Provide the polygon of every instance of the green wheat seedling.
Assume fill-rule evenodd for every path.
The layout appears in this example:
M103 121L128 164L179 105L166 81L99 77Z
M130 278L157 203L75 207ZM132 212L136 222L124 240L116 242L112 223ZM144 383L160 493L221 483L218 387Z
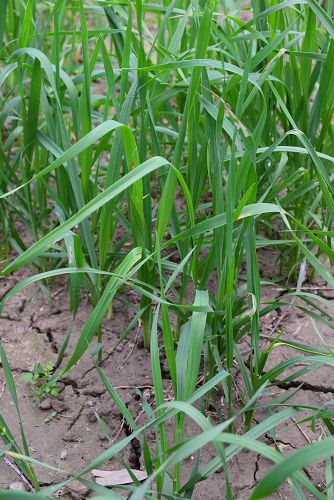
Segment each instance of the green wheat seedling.
M259 439L301 410L285 399L277 397L267 404L268 415L256 424L263 396L279 382L292 382L322 366L334 367L333 351L324 341L319 326L333 330L333 303L302 288L305 281L320 275L332 289L334 199L333 178L334 45L333 0L252 0L249 6L238 0L104 1L49 2L2 0L0 6L0 217L3 278L20 269L30 269L29 277L19 281L0 302L1 313L10 299L30 285L67 275L71 313L75 319L83 292L88 297L92 310L70 353L66 337L67 360L61 355L55 371L34 373L31 379L41 395L51 394L60 378L70 372L97 339L97 372L134 434L115 444L77 475L84 484L84 474L120 453L135 436L142 442L148 479L142 484L129 487L131 498L192 498L197 484L222 469L228 499L233 498L234 486L229 473L229 461L245 447L270 459L274 466L252 491L251 498L269 497L286 480L294 497L304 499L306 489L315 498L333 498L333 416L331 408L308 408L308 423L320 418L329 436L286 457ZM99 365L104 349L102 327L105 316L112 316L113 301L130 288L136 295L136 314L121 338L125 338L139 320L144 343L150 354L155 403L151 412L146 408L147 423L140 429ZM271 312L291 307L311 318L316 339L313 345L290 339L284 329L267 341L260 322ZM4 420L0 426L5 447L0 453L11 455L37 492L38 486L24 433L21 422L22 450L14 440ZM216 457L184 481L183 461L209 443L213 443ZM320 491L303 472L304 467L324 459L325 491ZM265 248L277 256L272 280L263 277L259 255ZM161 352L166 356L174 401L165 402L160 361ZM1 358L7 384L19 416L17 394L2 346ZM207 414L208 405L215 406L218 391L224 402L219 425L213 425ZM272 366L269 358L282 346L289 347L295 356ZM278 285L286 292L276 301L263 301L264 287ZM197 436L186 439L185 424L190 417L202 428ZM233 378L238 367L245 388L238 401ZM156 441L150 448L144 434L148 428L155 428ZM117 499L117 494L88 483L98 494ZM251 348L248 358L242 356L239 343L246 340ZM0 498L24 498L30 494L0 492ZM167 435L167 419L174 421L173 437ZM62 487L58 485L43 492L42 498Z

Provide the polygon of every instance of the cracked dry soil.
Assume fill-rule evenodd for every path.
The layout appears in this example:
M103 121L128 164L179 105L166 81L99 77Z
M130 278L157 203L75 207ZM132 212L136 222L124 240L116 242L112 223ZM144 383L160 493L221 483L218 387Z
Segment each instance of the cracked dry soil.
M99 379L88 353L61 383L61 392L58 397L45 402L40 409L32 390L22 379L23 372L31 371L38 360L43 366L48 362L55 363L60 348L70 327L72 331L67 353L71 352L91 309L86 297L82 297L78 314L73 323L68 306L68 294L65 281L58 281L53 285L51 300L44 290L35 286L26 289L14 297L6 306L0 320L0 333L15 379L22 416L32 457L64 470L77 471L83 468L109 446L95 417L95 410L108 426L113 440L119 440L131 432ZM103 370L132 414L139 424L146 422L143 410L135 388L139 388L149 403L154 405L154 394L151 386L149 354L139 344L134 347L139 338L135 329L126 342L116 349L103 363ZM230 477L235 498L242 500L248 498L253 487L271 465L267 460L248 451L242 451L229 462ZM334 371L330 368L321 368L291 384L282 384L272 391L276 394L281 394L304 381L305 385L292 399L295 403L313 406L328 404L332 401L334 388L331 384ZM284 337L307 343L319 344L310 318L291 307L271 313L262 323L262 333L271 337L278 328L285 328ZM290 420L277 428L275 434L269 433L262 438L265 443L278 446L283 453L290 453L321 437L325 431L319 426L313 434L309 424L296 425ZM104 349L106 354L113 348L133 317L134 311L120 302L114 301L112 319L105 319L103 326ZM197 486L193 498L197 499L208 498L216 500L225 498L225 487L223 473L219 471ZM0 369L0 410L13 432L18 437L18 425L13 405L8 394L1 367ZM139 441L134 440L121 456L131 467L137 469L143 466L142 452ZM305 472L315 485L324 487L325 463L318 463L307 468ZM20 479L9 466L0 462L0 489L5 489ZM41 485L50 485L61 481L65 475L42 468L37 468L38 475ZM268 368L296 354L291 348L283 347L272 351L268 361ZM25 275L20 270L8 278L0 278L0 298ZM91 495L75 486L71 489L59 492L59 496L66 499L83 497ZM212 446L207 446L201 451L200 462L202 466L215 457ZM294 494L286 483L272 498L292 499ZM237 396L243 396L243 385L240 373L236 370L234 378ZM190 457L185 461L183 473L185 480L191 472L196 457ZM100 468L115 470L123 468L120 458L116 458ZM321 332L329 346L334 348L334 339L330 329L322 327ZM279 293L269 287L263 290L263 301L276 299ZM171 395L170 383L167 370L163 370L166 399ZM194 435L200 431L192 421L187 421L187 436ZM239 344L246 360L249 353L249 344L247 338ZM322 283L317 282L318 291L329 297L331 292ZM256 412L255 418L258 423L268 414ZM129 291L126 297L129 302L135 303L136 297ZM168 422L168 432L173 435L172 422ZM45 422L52 412L56 412L56 416ZM146 437L153 442L154 436L152 432ZM223 400L220 409L224 413ZM213 420L218 418L210 413Z

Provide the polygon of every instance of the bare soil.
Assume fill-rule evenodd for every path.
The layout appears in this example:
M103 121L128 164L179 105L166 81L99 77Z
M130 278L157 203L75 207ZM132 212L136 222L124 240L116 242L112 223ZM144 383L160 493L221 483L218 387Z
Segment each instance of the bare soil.
M69 328L73 330L67 351L69 355L91 310L87 298L82 297L79 311L74 321L68 306L69 298L65 280L53 283L51 297L47 296L46 289L34 286L24 290L7 304L0 321L0 335L14 374L22 416L31 452L33 458L68 471L78 471L86 466L109 446L94 415L95 410L108 426L115 442L130 433L118 410L101 382L88 352L73 371L63 381L59 397L51 399L51 406L41 410L31 387L21 380L24 373L32 370L36 361L44 365L48 362L54 363ZM149 354L141 347L139 330L134 329L129 338L106 359L101 367L139 424L145 422L145 416L135 388L140 389L149 403L154 406L154 394L152 386ZM262 333L272 337L280 329L285 328L284 337L305 343L320 345L320 341L315 333L310 317L291 307L273 313L262 322ZM235 499L247 499L256 483L270 467L269 461L244 450L232 460L229 467ZM332 368L322 368L300 378L306 383L292 399L297 404L319 406L332 404L334 388ZM273 437L283 453L290 453L323 436L324 429L317 427L314 434L309 424L301 423L298 428L291 420L277 429L276 436L266 435L262 441L274 446ZM127 327L134 313L132 309L120 302L114 301L112 318L103 321L104 352L109 354ZM213 500L225 498L225 485L222 471L218 472L197 486L193 498L197 499L208 498ZM17 418L0 367L0 411L16 436L19 436ZM132 467L136 469L143 467L142 451L138 442L133 442L121 456ZM61 481L66 475L43 468L37 468L38 476L42 485L50 485ZM6 489L20 478L2 461L0 467L0 489ZM279 347L270 353L268 368L283 360L299 354L287 347ZM306 473L319 488L324 486L324 462L308 467ZM24 276L21 271L8 278L0 278L0 298ZM318 293L334 299L334 293L319 280L310 286ZM272 274L273 255L264 253L262 266L266 275ZM263 289L263 301L274 300L283 292L268 287ZM200 462L202 466L215 457L212 447L208 445L201 453ZM332 330L321 325L321 333L330 347L334 348L334 339ZM273 498L293 499L292 491L286 483ZM76 488L58 493L64 498L80 498L81 492ZM168 371L163 370L166 400L172 395ZM122 461L116 458L104 465L105 469L115 470L123 468ZM196 457L188 457L184 467L184 479L190 475ZM244 391L240 373L235 372L236 393L241 397ZM193 435L200 432L196 425L188 420L187 435ZM246 337L240 346L246 360L250 352ZM294 386L284 385L271 391L277 395L290 390ZM130 292L123 296L130 302L136 303L136 295ZM267 415L263 413L256 413L256 421ZM224 414L224 401L221 399L221 410ZM52 412L58 413L46 423ZM168 427L172 434L172 421ZM91 494L83 491L82 496Z

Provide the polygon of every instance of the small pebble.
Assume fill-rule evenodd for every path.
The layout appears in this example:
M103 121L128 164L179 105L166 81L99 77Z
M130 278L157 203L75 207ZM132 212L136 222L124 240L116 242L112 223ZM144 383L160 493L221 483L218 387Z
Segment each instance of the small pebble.
M14 482L10 484L9 489L10 490L16 490L25 491L25 487L23 483L19 482Z
M61 453L60 458L60 460L66 460L67 458L67 451L65 450L64 449Z

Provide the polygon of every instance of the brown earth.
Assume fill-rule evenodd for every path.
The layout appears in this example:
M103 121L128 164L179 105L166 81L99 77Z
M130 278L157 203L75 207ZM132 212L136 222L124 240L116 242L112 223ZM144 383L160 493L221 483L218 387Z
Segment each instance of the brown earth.
M67 353L71 352L91 309L87 299L82 297L78 314L73 322L68 305L68 295L66 281L57 281L52 287L51 298L47 294L47 290L35 285L22 291L7 304L0 320L0 335L14 374L22 416L31 452L33 458L68 471L80 471L109 446L94 416L94 409L106 423L115 441L125 437L129 431L119 411L106 391L95 370L88 352L63 382L61 396L51 399L51 405L44 403L45 409L40 409L32 388L21 380L24 373L32 370L36 361L44 365L48 362L54 363L69 328L73 329ZM145 416L135 388L140 388L149 404L154 405L154 392L151 384L149 355L138 342L138 327L131 335L102 365L104 372L139 424L145 423ZM273 313L263 320L262 331L265 335L272 336L280 329L285 328L284 337L306 343L320 345L320 341L315 332L310 318L291 307ZM244 450L231 460L229 467L235 499L246 499L259 478L271 467L269 461ZM293 398L294 403L318 407L331 404L334 390L332 368L322 368L303 377L305 385ZM290 420L277 429L276 436L265 435L263 441L273 446L273 436L282 452L289 453L323 436L326 431L318 426L314 434L308 424L302 423L298 427ZM112 318L104 320L103 331L105 354L111 351L133 317L134 309L118 301L114 301ZM197 486L193 498L198 499L206 498L217 499L226 498L223 473L219 471ZM2 371L0 368L0 411L15 435L19 436L18 427L13 404L8 394ZM142 452L135 441L122 454L122 458L133 468L143 467ZM6 489L20 478L3 461L0 465L0 489ZM50 485L61 481L66 475L38 467L38 475L41 485ZM285 358L298 355L290 347L275 348L270 355L268 367L273 366ZM318 487L324 487L324 462L310 466L306 473ZM0 278L0 299L14 285L24 277L21 271L8 278ZM317 293L334 298L334 293L319 281L310 287ZM276 299L281 292L275 288L265 287L263 294L263 302ZM334 342L332 330L322 325L318 328L330 347L334 347ZM212 447L208 446L201 452L201 467L215 457ZM273 498L293 498L293 492L286 483ZM195 462L195 457L189 457L184 464L183 477L188 477ZM166 400L172 396L170 382L167 371L163 371ZM121 459L113 459L103 467L113 470L124 468ZM237 370L235 376L236 393L242 396L244 386ZM273 255L264 253L263 268L269 267L271 275ZM196 425L187 421L187 436L200 432ZM129 291L122 296L135 306L137 298L135 294ZM75 492L61 491L62 498L78 498L79 488ZM247 338L240 345L246 361L249 354ZM282 394L292 387L276 387L269 393ZM266 416L265 409L256 413L256 422ZM167 426L172 437L172 421ZM52 411L58 412L46 423ZM153 433L147 437L153 442ZM220 409L224 412L224 400Z

